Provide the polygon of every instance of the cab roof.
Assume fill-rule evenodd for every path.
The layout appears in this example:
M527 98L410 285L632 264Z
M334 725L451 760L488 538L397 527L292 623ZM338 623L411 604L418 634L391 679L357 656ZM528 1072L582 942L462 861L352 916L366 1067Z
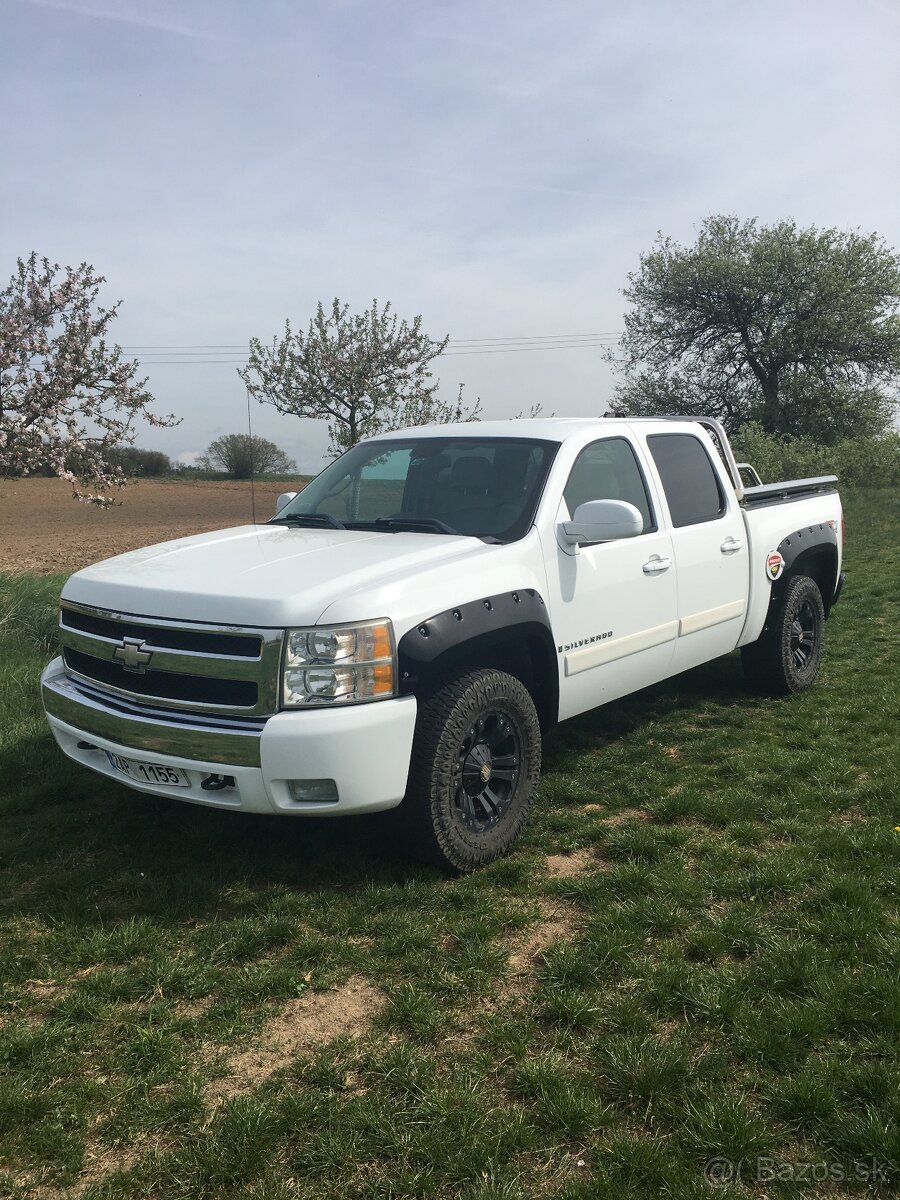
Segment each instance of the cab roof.
M367 440L404 439L412 435L416 437L447 437L530 438L548 441L563 442L573 435L605 428L623 429L632 423L632 418L606 417L590 418L586 417L564 418L547 418L529 418L427 425L409 428L376 435Z

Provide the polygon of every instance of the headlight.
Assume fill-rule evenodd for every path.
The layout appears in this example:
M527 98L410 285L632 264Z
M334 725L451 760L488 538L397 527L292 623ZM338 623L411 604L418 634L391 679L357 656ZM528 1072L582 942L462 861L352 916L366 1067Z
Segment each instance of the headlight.
M390 698L396 694L396 667L392 623L386 620L353 626L292 629L287 631L283 674L282 703L286 707L358 702Z

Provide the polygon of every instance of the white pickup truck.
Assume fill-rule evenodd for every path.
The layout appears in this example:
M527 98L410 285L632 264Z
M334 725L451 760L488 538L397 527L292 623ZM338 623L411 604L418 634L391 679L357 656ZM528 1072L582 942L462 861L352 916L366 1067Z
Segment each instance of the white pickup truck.
M782 694L807 689L819 671L825 620L842 589L842 514L834 477L746 487L723 430L712 419L529 419L407 429L362 442L336 460L301 492L283 495L274 520L134 550L75 573L63 588L59 627L61 654L42 673L43 700L52 732L66 756L141 791L234 810L302 816L398 809L397 828L420 858L469 871L508 850L526 821L540 772L542 733L561 721L740 648L750 680Z

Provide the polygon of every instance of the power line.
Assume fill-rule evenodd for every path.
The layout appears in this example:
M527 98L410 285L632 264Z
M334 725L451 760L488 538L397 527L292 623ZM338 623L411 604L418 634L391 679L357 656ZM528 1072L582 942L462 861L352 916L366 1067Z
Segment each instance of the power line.
M621 330L612 330L589 333L567 333L540 335L521 335L517 336L501 335L489 337L465 338L450 338L453 345L504 342L525 342L596 338L618 338L621 334ZM121 347L130 351L145 350L245 350L247 343L227 344L185 343L181 344L168 343L151 345L129 344Z
M565 333L517 336L501 335L489 337L451 339L446 350L441 353L443 358L480 355L587 349L608 350L618 342L620 334L614 330L594 333ZM228 365L238 368L248 365L246 344L217 344L185 343L177 344L129 345L121 347L126 353L133 354L148 368L160 365Z
M615 343L601 342L572 342L535 345L523 345L494 347L469 350L450 350L443 353L440 358L475 356L490 354L508 354L568 350L607 350L613 348ZM247 358L237 353L224 357L207 357L200 353L173 358L167 357L139 356L139 360L144 367L151 367L161 365L227 365L239 367L249 364Z
M617 342L597 340L593 341L578 341L501 345L486 345L475 348L453 348L443 351L443 356L458 354L473 354L493 352L513 352L529 350L605 347L614 346ZM224 352L206 351L173 351L148 352L135 355L143 361L157 361L162 358L174 358L180 361L189 361L215 355L223 361L247 361L246 351L232 351Z
M174 344L150 345L127 345L120 348L130 352L144 350L177 350L181 349L190 350L227 350L246 349L246 344L225 344L221 345L187 344L178 345Z
M534 352L556 350L583 349L602 349L614 343L596 341L594 342L581 342L559 343L544 345L523 345L466 350L448 350L440 357L468 356L486 354Z
M451 344L490 342L523 342L557 340L576 338L617 338L621 335L621 331L602 331L593 333L570 333L547 335L525 335L513 337L502 336L485 338L450 339Z
M545 346L523 346L463 351L447 351L439 357L443 358L482 355L489 354L505 354L559 350L596 349L606 349L608 344L604 343L576 343ZM145 366L168 365L225 365L240 366L247 365L248 360L237 357L212 359L191 357L177 359L140 359Z

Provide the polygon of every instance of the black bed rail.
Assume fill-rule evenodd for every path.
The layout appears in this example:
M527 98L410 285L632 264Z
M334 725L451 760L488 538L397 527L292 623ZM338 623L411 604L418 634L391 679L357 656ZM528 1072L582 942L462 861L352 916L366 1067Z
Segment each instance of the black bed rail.
M747 507L815 494L832 492L837 489L838 478L835 474L819 477L777 482L744 488L742 503Z

